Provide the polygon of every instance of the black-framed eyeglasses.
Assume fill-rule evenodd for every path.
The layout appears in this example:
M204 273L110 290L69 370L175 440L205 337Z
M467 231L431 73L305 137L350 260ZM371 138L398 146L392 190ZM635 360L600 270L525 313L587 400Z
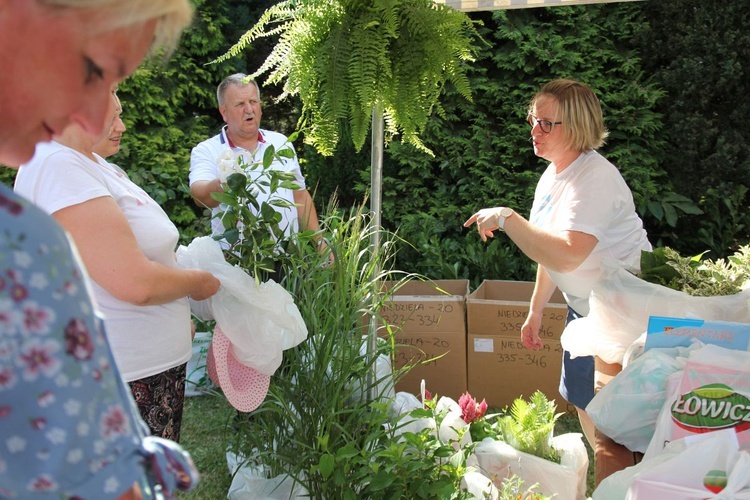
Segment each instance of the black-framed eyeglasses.
M543 133L548 134L552 132L554 125L558 125L563 123L561 121L553 122L549 120L545 120L537 119L534 115L529 113L527 118L529 125L533 128L537 124L539 124L540 128Z

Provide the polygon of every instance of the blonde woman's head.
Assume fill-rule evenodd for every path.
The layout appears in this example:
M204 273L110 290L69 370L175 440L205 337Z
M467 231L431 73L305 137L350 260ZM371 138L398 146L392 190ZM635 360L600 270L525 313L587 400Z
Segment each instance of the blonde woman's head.
M31 159L37 142L47 141L64 130L69 123L77 123L90 134L97 135L104 129L112 84L121 81L135 70L148 53L170 54L178 43L181 31L191 22L192 10L189 0L3 0L0 10L0 148L0 163L14 167Z
M568 79L559 79L550 82L543 86L533 98L529 106L529 113L533 113L538 102L547 98L552 98L558 103L558 119L561 123L566 145L569 149L580 152L596 149L603 145L608 134L603 121L601 106L597 97L590 87L582 83Z
M163 48L170 52L177 46L182 32L191 22L193 14L193 8L188 0L37 0L39 4L63 9L79 9L90 14L92 21L89 27L92 33L111 30L131 25L142 24L152 20L156 20L156 27L151 48L153 52Z

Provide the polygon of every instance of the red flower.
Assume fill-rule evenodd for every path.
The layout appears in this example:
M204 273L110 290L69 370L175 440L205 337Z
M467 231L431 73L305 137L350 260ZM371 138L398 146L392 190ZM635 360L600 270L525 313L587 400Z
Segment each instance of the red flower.
M487 412L488 406L484 398L480 404L466 391L459 399L458 403L462 412L462 419L468 424L479 420L483 418Z
M434 410L436 406L435 395L431 394L427 389L423 387L423 401L422 401L424 409L429 409Z

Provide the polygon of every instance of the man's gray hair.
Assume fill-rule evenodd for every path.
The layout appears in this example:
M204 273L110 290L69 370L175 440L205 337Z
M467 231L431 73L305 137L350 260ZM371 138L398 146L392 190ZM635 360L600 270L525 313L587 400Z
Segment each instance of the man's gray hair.
M217 101L219 106L223 106L225 93L230 86L235 86L244 87L251 84L255 86L257 91L258 97L260 100L260 89L258 84L256 81L245 74L241 73L235 73L225 78L217 87Z

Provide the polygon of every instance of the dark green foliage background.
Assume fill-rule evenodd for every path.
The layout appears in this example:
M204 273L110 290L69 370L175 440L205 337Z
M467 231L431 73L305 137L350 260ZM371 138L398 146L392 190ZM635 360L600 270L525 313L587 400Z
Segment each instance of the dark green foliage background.
M653 244L668 245L687 255L710 250L710 257L726 256L749 241L747 188L750 184L749 134L747 124L750 108L746 61L750 60L750 33L746 29L750 0L726 2L699 0L649 1L472 13L486 42L470 70L473 103L448 88L442 100L444 113L432 117L421 139L435 154L434 158L396 141L387 148L384 161L382 222L406 240L398 253L398 268L438 278L470 278L474 287L484 279L533 279L534 267L502 234L484 245L474 231L463 229L462 222L481 206L508 205L528 215L535 185L546 163L533 155L525 118L527 104L540 85L553 78L570 77L587 82L600 96L611 137L600 151L619 167L632 190ZM215 65L206 64L225 52L255 21L271 1L195 0L198 16L169 63L145 65L120 86L126 131L121 152L110 160L122 166L161 205L180 229L184 243L208 231L208 217L190 200L187 187L190 149L218 131L222 123L215 102L215 84L234 71L251 72L263 62L275 40L264 39L237 58ZM370 187L370 144L357 153L345 136L333 157L323 157L308 146L297 144L304 172L318 207L324 207L335 192L343 208L360 203ZM274 102L280 88L263 87L263 127L289 134L295 130L300 105L293 100ZM12 183L12 171L1 169L0 178Z

